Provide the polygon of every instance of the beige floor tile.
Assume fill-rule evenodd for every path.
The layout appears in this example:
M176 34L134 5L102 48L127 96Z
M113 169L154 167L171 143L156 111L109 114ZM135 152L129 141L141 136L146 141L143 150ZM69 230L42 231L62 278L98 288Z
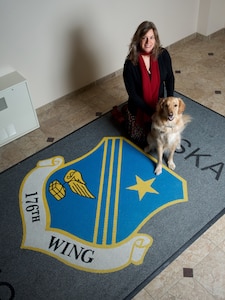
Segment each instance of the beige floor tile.
M211 240L207 238L203 235L203 236L199 238L190 246L177 258L177 262L179 262L183 269L184 268L194 268L198 263L202 261L202 259L208 255L216 246Z
M18 162L24 159L24 153L22 153L20 149L17 147L16 146L15 142L11 142L11 143L1 147L0 150L0 171L2 171L12 166Z
M191 278L183 278L168 291L164 296L160 298L156 297L155 300L167 300L171 299L176 300L213 300L214 298L204 287L193 279Z
M121 75L118 76L108 81L101 83L100 86L103 90L107 92L107 94L112 96L115 98L116 102L117 105L126 101L127 101L127 92L126 92L123 80L123 76Z
M225 253L225 238L219 245L219 246ZM225 272L224 271L224 273L225 273ZM225 274L224 275L225 277Z
M225 252L218 247L217 247L212 251L211 251L207 257L206 257L195 267L194 272L194 276L195 280L199 282L211 295L213 295L214 299L225 299Z
M202 238L206 238L212 242L217 246L219 246L224 240L225 242L225 215L224 215L216 222L203 234Z
M134 300L153 300L155 299L151 297L148 292L144 289L140 291L133 299Z
M183 277L183 270L180 264L175 260L145 287L145 289L154 299L158 299L167 293L168 290Z

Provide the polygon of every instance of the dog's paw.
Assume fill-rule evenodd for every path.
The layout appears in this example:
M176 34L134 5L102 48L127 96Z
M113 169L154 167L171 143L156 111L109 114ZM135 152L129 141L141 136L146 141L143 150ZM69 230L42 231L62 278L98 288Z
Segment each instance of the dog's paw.
M160 165L158 165L155 170L155 174L158 175L160 175L162 172L162 166Z
M168 167L172 170L174 170L176 167L175 163L172 161L168 161Z

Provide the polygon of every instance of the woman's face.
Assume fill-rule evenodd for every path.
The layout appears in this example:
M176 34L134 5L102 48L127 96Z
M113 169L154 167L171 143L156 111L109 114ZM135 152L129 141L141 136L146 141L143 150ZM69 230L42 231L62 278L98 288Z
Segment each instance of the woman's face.
M142 50L143 51L147 53L150 53L153 49L155 45L155 38L154 34L153 29L150 29L141 39L140 46Z

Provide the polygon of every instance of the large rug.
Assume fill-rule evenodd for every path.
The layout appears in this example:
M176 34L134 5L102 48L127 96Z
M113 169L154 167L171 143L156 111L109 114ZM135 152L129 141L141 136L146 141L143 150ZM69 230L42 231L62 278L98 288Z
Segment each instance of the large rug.
M164 165L162 175L154 176L155 161L155 152L148 155L123 136L123 131L112 121L110 112L0 174L1 189L0 234L0 299L118 299L130 299L162 270L225 212L225 129L225 118L190 99L177 93L186 102L186 112L192 116L193 120L184 131L181 148L175 155L176 170L172 171Z

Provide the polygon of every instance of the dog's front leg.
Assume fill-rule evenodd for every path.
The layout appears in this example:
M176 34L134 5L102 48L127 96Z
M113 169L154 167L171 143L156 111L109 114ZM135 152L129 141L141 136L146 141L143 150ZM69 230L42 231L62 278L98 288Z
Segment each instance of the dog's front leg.
M162 172L162 166L163 150L163 146L160 144L157 145L157 150L158 162L156 167L155 172L156 175L160 175Z
M168 167L172 170L174 170L176 166L173 160L175 149L176 151L176 146L175 146L171 149L168 159Z

